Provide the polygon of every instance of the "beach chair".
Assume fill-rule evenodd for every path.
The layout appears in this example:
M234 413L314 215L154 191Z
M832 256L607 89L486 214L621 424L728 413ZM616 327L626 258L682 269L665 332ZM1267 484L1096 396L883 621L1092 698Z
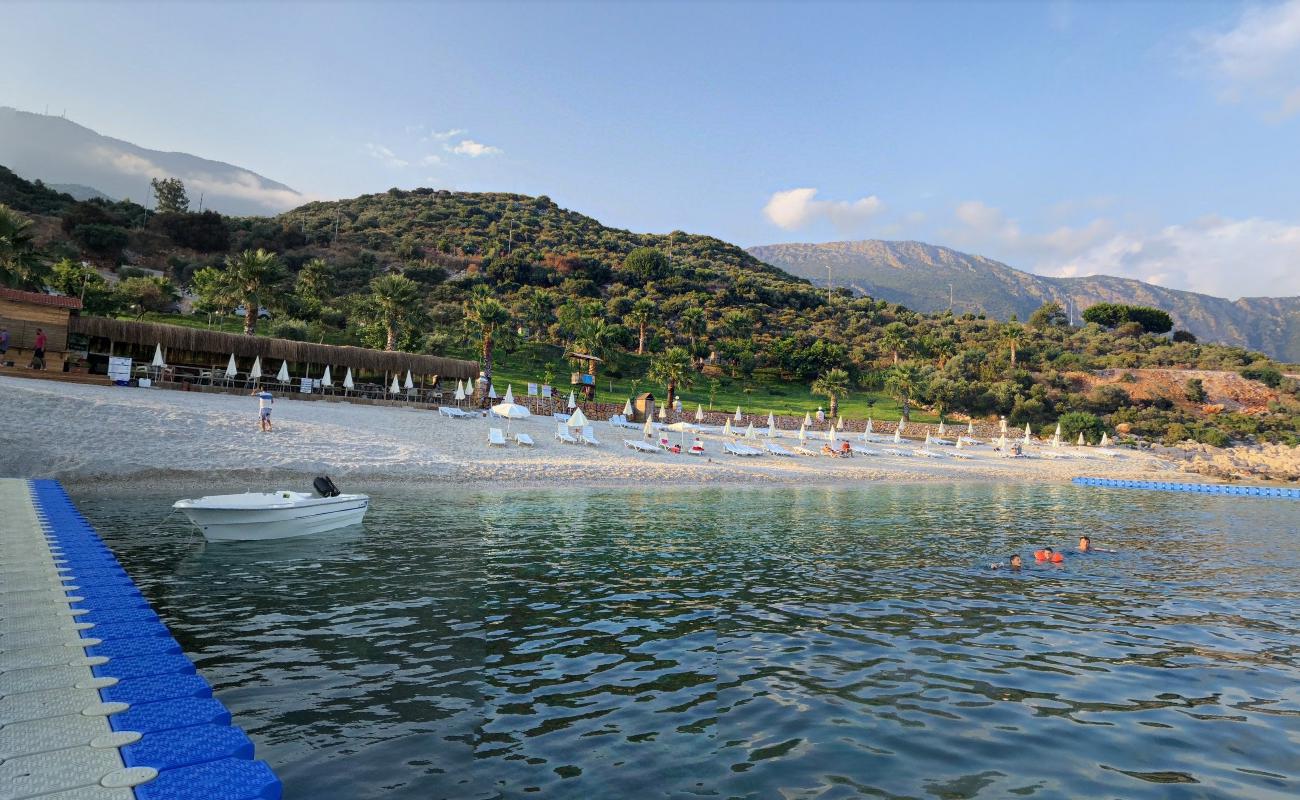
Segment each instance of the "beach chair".
M569 433L566 425L561 421L557 426L555 438L562 443L569 444L577 444L578 440Z
M489 438L488 442L489 446L505 446L507 442L504 436L502 429L493 427L489 429Z
M795 454L789 450L778 444L773 442L769 442L765 444L766 450L773 455L783 457L793 457Z
M659 452L659 448L653 445L637 440L625 439L624 442L625 447L639 452L648 453L654 453Z
M516 442L521 446L530 447L534 447L534 442L530 435L526 433L516 433L515 438Z
M582 429L579 437L582 443L592 446L599 446L601 444L595 435L593 426L584 426Z

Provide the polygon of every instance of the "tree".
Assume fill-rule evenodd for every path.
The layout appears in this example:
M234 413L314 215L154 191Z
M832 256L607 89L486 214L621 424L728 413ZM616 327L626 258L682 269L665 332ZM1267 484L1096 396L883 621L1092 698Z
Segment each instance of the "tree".
M665 254L655 248L641 247L630 252L624 260L622 269L639 277L644 281L652 280L666 276L669 272L670 264Z
M824 373L815 380L811 387L811 392L828 398L830 416L837 416L839 400L848 396L849 388L849 373L841 368L833 368Z
M1003 328L1001 332L1001 338L1003 343L1007 344L1010 350L1010 365L1013 370L1016 365L1017 353L1017 349L1025 337L1025 331L1023 327L1015 322L1008 322Z
M1031 328L1043 329L1051 327L1066 327L1070 321L1060 303L1053 301L1044 304L1031 314L1027 323Z
M887 389L894 397L900 401L902 409L902 419L906 421L910 420L909 404L912 398L924 392L928 382L926 373L917 365L908 361L892 366L886 375L885 384Z
M494 296L486 290L475 292L466 303L466 318L478 328L481 345L481 357L485 379L491 384L493 372L493 351L499 333L510 321L509 310Z
M177 292L168 279L156 276L139 276L122 279L115 288L114 292L121 304L132 311L139 320L145 313L166 311L177 298Z
M393 274L377 277L371 281L369 302L386 333L386 350L391 351L397 349L399 329L421 318L421 297L418 283L402 275Z
M7 206L0 204L0 285L28 289L41 289L46 275L46 267L36 250L30 230L30 221Z
M227 257L218 290L224 306L229 307L237 303L244 306L244 335L253 335L260 308L269 305L273 288L283 277L283 268L276 254L261 249L255 251L247 250Z
M688 388L692 385L694 372L692 358L685 348L678 346L668 348L653 358L647 376L650 380L664 384L666 388L666 406L672 408L678 387Z
M652 301L644 298L635 302L628 314L624 316L624 323L638 330L638 340L637 355L643 355L647 329L657 318L657 305Z
M893 364L897 365L900 359L900 355L909 345L911 338L910 330L907 325L901 322L893 322L884 327L880 340L880 345L887 351L892 353Z
M160 213L184 213L189 211L189 200L183 182L178 178L173 177L160 180L156 178L150 181L155 195L155 210Z

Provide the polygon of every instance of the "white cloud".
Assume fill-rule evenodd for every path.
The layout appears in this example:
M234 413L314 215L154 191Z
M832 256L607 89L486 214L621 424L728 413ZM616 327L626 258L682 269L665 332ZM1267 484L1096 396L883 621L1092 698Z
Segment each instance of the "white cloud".
M815 200L818 190L814 188L797 188L773 193L762 210L764 214L773 224L788 230L800 229L819 221L828 221L838 230L846 233L861 229L863 225L884 210L884 203L875 195L852 201Z
M1197 33L1193 41L1197 57L1217 87L1221 98L1228 102L1258 101L1272 108L1273 113L1288 116L1300 113L1300 0L1286 0L1274 5L1246 7L1229 31Z
M409 162L398 157L392 150L385 146L371 142L366 142L363 148L367 154L393 168L403 168L409 165Z
M502 150L496 147L483 144L471 139L463 139L454 146L447 146L449 151L458 155L463 155L475 158L487 155L501 154Z
M974 200L959 205L954 212L960 226L947 232L948 238L957 246L1007 261L1012 265L1038 273L1068 277L1102 274L1133 278L1168 287L1206 293L1222 297L1299 295L1300 285L1300 224L1255 218L1236 220L1212 217L1153 230L1119 230L1110 220L1099 218L1081 226L1061 226L1043 233L1027 233L1017 221L1009 218L1000 210Z

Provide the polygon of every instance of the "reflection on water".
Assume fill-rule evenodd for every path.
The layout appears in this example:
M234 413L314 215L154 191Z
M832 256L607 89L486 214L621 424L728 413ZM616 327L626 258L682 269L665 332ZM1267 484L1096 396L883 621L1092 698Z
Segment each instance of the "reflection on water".
M379 490L364 529L281 542L204 545L176 517L160 526L169 498L126 498L82 497L84 508L284 781L288 798L665 797L1294 797L1300 790L1300 505L1288 502L1083 489L957 485L826 490L468 493ZM1070 548L1082 532L1121 553L1069 557L1065 566L991 572L986 564L1045 544Z

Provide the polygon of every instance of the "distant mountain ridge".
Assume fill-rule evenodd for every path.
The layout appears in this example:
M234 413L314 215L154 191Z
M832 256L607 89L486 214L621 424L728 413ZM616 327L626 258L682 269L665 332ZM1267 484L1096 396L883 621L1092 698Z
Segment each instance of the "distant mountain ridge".
M204 208L234 215L271 215L305 203L310 199L287 186L240 167L183 153L152 150L101 134L62 117L37 114L0 106L0 162L28 180L40 180L79 197L93 191L113 198L128 198L143 203L151 201L150 178L177 177L184 181L192 204L196 209L202 194Z
M911 241L864 240L815 244L778 244L747 248L750 255L825 287L827 266L831 266L833 283L926 313L949 309L949 284L955 313L984 313L996 319L1008 319L1013 313L1023 320L1045 302L1055 301L1073 309L1076 323L1082 310L1097 302L1118 302L1155 306L1170 312L1176 324L1203 339L1256 349L1283 361L1300 362L1300 297L1227 299L1153 285L1138 280L1106 276L1055 278L1026 273L994 260L940 246Z

